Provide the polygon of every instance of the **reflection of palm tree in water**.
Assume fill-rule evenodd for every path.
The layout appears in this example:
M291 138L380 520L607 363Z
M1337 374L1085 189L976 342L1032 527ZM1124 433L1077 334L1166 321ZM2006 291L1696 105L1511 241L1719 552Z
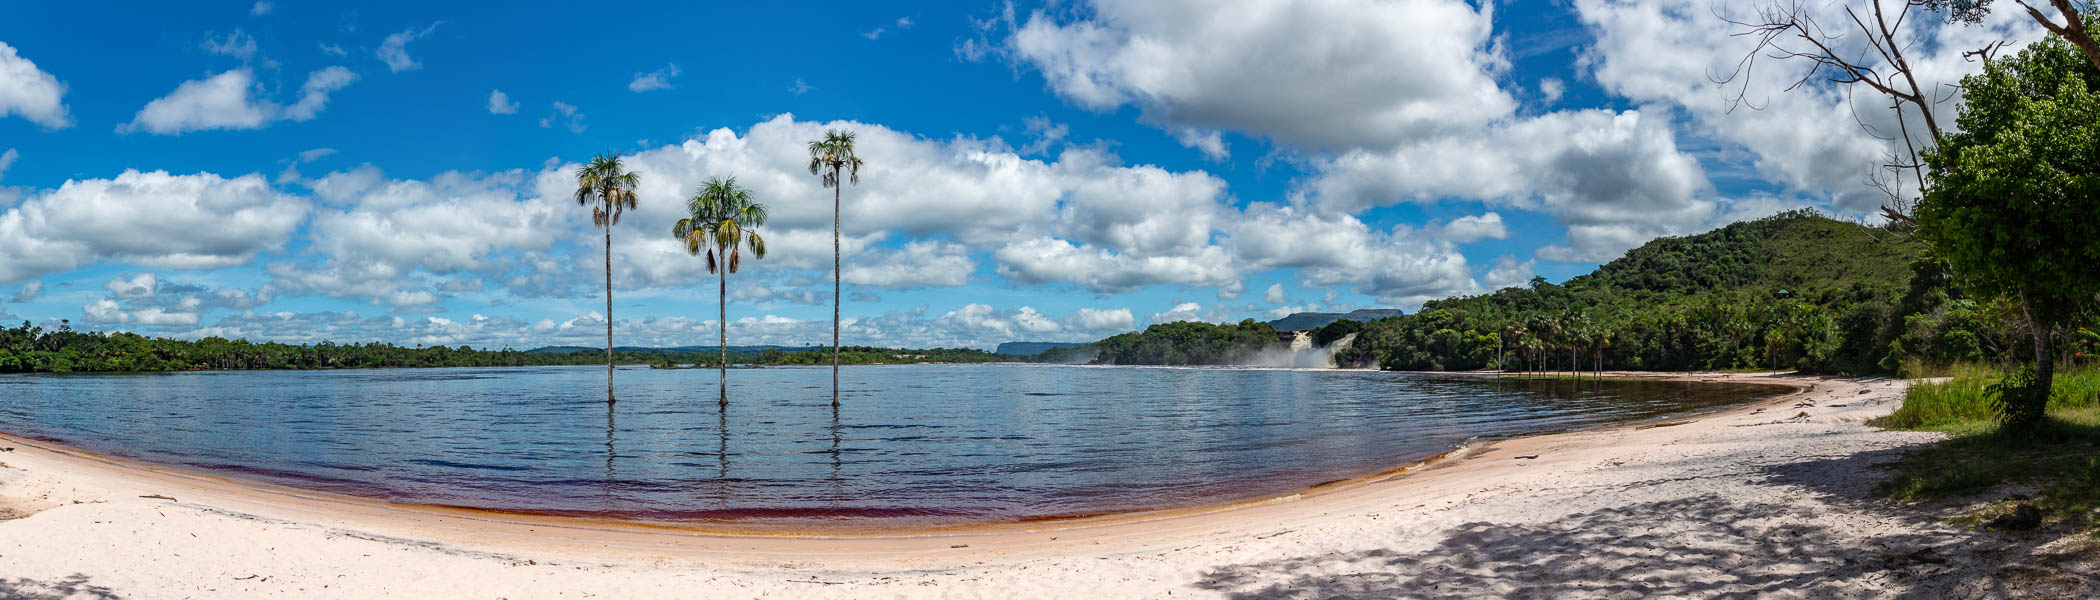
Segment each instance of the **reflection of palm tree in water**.
M605 495L606 509L612 509L617 506L616 497L616 491L617 481L615 469L615 453L614 437L615 433L614 404L608 402L607 407L605 437L605 479L602 489Z
M718 406L718 437L719 441L718 454L718 475L715 487L718 493L718 504L727 507L729 499L728 469L729 465L727 449L729 437L726 418L727 402ZM724 391L726 399L726 388Z
M832 463L829 483L831 488L834 506L843 498L843 492L841 476L841 434L840 411L839 406L834 404L832 408L832 422L830 428L832 438L829 453Z

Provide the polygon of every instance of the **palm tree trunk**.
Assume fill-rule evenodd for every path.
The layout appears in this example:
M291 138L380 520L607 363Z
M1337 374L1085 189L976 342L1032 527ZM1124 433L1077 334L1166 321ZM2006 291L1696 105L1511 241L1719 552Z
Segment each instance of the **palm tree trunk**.
M839 406L840 321L841 283L841 274L842 254L840 236L840 190L844 182L839 180L838 168L834 166L834 313L833 331L834 337L833 372L833 407Z
M615 400L613 386L614 368L613 351L612 292L610 276L610 230L611 224L609 220L605 227L604 235L605 245L605 272L607 339L606 353L607 363L607 382L608 404L613 404Z
M721 393L719 405L726 408L727 402L726 371L727 364L726 341L726 279L727 267L726 262L718 272L719 287L718 292L719 305L718 328L720 335L720 341L721 361L719 367Z

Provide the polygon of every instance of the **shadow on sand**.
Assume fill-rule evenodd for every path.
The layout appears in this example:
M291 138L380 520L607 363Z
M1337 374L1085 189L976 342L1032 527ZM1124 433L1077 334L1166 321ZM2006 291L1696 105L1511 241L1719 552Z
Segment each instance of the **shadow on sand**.
M0 600L116 600L120 597L107 587L90 584L86 575L77 574L55 581L42 581L24 578L0 579Z
M1902 448L1750 469L1745 479L1801 491L1821 502L1742 502L1715 495L1642 503L1576 514L1542 524L1469 523L1459 527L1433 548L1416 554L1376 550L1320 554L1222 567L1204 573L1194 586L1237 599L1332 598L1581 598L1689 597L1712 598L1817 597L1934 598L1961 597L2081 597L2100 586L2091 557L2072 551L2038 549L2056 536L2026 536L1959 530L1945 524L1953 508L1893 505L1868 496L1882 466L1898 459ZM1857 514L1834 527L1826 517L1833 511Z

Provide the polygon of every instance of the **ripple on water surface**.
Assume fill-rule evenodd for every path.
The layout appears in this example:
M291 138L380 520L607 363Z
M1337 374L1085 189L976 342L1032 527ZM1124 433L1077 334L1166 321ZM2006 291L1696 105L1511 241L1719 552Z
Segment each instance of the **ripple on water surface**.
M1578 428L1710 409L1774 393L1772 387L1644 381L1590 382L1501 380L1353 371L973 365L898 365L846 369L842 408L830 406L828 368L741 369L730 374L730 407L719 411L715 373L703 370L621 370L618 403L608 408L601 397L603 370L587 367L1 376L0 430L54 439L107 453L285 484L402 501L500 510L652 520L874 526L1041 520L1261 498L1394 467L1444 451L1468 439Z

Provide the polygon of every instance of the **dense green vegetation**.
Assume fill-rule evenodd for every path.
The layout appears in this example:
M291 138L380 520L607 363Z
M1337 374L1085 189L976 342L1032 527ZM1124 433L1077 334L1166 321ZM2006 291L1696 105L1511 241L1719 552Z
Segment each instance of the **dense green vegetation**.
M994 353L1018 356L1029 356L1038 355L1053 350L1083 346L1087 344L1083 342L1002 342L995 349Z
M1998 414L1999 390L2008 377L2005 369L1979 364L1965 364L1935 372L1936 377L1914 380L1907 389L1904 404L1891 414L1876 421L1879 426L1902 429L1959 432L1995 426ZM2046 408L2051 412L2069 411L2091 407L2100 401L2100 369L2079 367L2065 372L2055 379Z
M0 328L0 372L116 372L227 369L330 369L420 367L482 367L598 364L605 360L605 350L596 348L554 352L474 349L466 346L403 347L380 343L295 345L276 343L257 343L213 337L194 340L151 338L127 332L98 333L76 331L65 325L49 331L25 322L20 327ZM840 359L847 364L918 362L971 363L1013 359L975 349L904 350L868 347L846 347ZM614 353L614 361L623 364L688 364L715 366L719 358L715 350L679 351L621 349ZM729 354L732 364L804 365L828 363L829 349L793 351L770 349L759 352Z
M1315 345L1326 346L1354 333L1358 339L1336 352L1338 364L1401 370L1472 370L1500 368L1521 371L1782 369L1824 373L1872 374L1999 359L2018 353L2029 335L2017 308L2005 300L1966 297L1946 265L1930 258L1922 241L1898 231L1830 219L1809 211L1795 211L1689 236L1656 239L1589 273L1558 285L1535 278L1530 286L1426 303L1420 312L1368 322L1338 320L1311 332ZM1248 321L1236 324L1170 323L1039 356L1043 361L1186 365L1229 364L1282 343L1270 325Z
M1265 349L1279 345L1277 329L1269 324L1247 319L1236 324L1222 325L1190 321L1155 324L1143 331L1116 335L1086 346L1051 350L1035 358L1047 362L1089 362L1125 365L1220 365L1235 364Z
M1948 134L1924 157L1931 176L1917 209L1918 232L1952 268L1958 282L1981 298L2000 299L2015 305L2030 332L2056 332L2090 315L2100 291L2100 199L2100 71L2062 39L2052 38L2025 48L2012 57L1987 61L1983 73L1964 78L1958 132ZM2007 419L2018 426L2041 420L2051 385L2056 356L2054 335L2033 335L2028 369L2003 393Z
M2031 529L2052 521L2083 532L2100 528L2100 375L2100 336L2092 326L2100 300L2100 195L2100 57L2068 3L2056 3L2075 27L2020 50L2015 56L1985 60L1984 73L1964 78L1958 131L1936 136L1936 145L1924 153L1924 188L1915 213L1915 233L1946 268L1920 269L1897 312L1903 325L1890 355L1911 375L1947 375L1946 379L1913 381L1900 408L1874 423L1885 427L1946 432L1950 440L1909 451L1877 490L1888 498L1905 501L1973 498L2006 483L2026 488L1958 519L1995 528ZM1991 362L1935 371L1937 366L1974 356ZM2077 31L2086 57L2059 36Z
M2055 378L2044 421L2024 429L2006 424L2000 417L2001 385L2008 376L2005 369L1970 365L1952 369L1946 381L1913 381L1900 410L1873 423L1885 427L1946 432L1954 436L1950 440L1906 453L1894 474L1877 488L1881 495L1900 501L1927 501L1971 496L2008 482L2032 487L2035 492L1987 504L1961 520L1978 523L2008 512L2022 502L2036 506L2045 517L2082 530L2100 526L2093 520L2100 503L2100 367L2088 362L2072 366Z
M1968 338L1945 341L1949 329L1976 328L1973 313L1945 314L1941 306L1959 297L1944 286L1943 268L1924 258L1922 243L1888 231L1829 219L1808 211L1795 211L1691 236L1657 239L1560 286L1535 278L1529 287L1503 289L1493 294L1429 302L1416 314L1370 322L1340 362L1408 370L1466 370L1490 368L1535 371L1603 369L1672 370L1731 369L1797 369L1816 372L1865 373L1892 369L1905 357L1938 353L1964 359L1972 354ZM1905 317L1921 313L1937 315L1929 322L1911 322Z

